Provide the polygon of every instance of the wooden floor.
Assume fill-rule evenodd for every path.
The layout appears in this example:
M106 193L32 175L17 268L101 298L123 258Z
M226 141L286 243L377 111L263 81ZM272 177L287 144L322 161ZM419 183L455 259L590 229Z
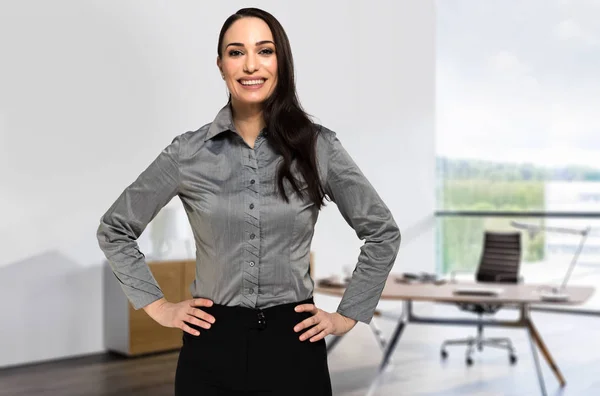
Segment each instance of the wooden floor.
M474 366L465 366L463 346L450 349L448 361L440 361L439 345L446 338L462 337L473 334L473 329L462 327L444 327L425 325L408 325L393 356L394 362L377 394L383 396L411 395L478 396L508 395L523 396L540 394L529 343L524 330L485 329L487 335L508 335L515 343L519 360L515 366L509 365L506 352L493 349L476 352ZM0 396L160 396L172 395L177 352L132 359L106 354L0 370ZM533 318L568 382L562 391L548 367L543 364L544 374L549 395L600 395L600 317L563 315L547 313L534 313ZM359 325L346 337L330 355L329 362L334 395L347 396L364 395L375 372L381 355L370 329L365 325ZM416 312L454 314L453 308L427 305L416 305ZM394 322L381 319L377 322L387 335L393 328ZM516 312L508 311L503 316L508 318L516 316Z

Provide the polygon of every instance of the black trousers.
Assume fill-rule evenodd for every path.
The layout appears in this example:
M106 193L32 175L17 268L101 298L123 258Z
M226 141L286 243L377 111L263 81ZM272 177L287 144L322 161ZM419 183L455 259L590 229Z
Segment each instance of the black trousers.
M332 396L332 391L327 360L325 339L316 342L300 341L299 337L306 329L298 333L293 331L294 326L310 316L310 313L298 313L293 310L298 304L313 303L312 298L305 301L275 306L261 310L241 307L229 307L215 304L211 307L199 308L214 316L216 320L211 329L207 330L193 326L201 332L199 337L183 332L183 342L178 361L175 380L175 396L235 396L248 395L293 396L297 395Z

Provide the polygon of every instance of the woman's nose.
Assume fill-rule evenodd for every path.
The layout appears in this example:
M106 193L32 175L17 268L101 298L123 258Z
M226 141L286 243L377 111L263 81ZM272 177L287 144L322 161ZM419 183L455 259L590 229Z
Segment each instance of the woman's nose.
M255 60L254 55L250 54L246 57L246 60L244 66L244 70L251 73L257 70L257 64Z

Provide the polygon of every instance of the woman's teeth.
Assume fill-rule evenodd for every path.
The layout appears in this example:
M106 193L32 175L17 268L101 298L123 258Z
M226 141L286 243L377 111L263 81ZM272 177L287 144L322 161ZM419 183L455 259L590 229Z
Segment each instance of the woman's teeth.
M259 80L242 80L241 83L243 85L259 85L264 83L266 81L263 79Z

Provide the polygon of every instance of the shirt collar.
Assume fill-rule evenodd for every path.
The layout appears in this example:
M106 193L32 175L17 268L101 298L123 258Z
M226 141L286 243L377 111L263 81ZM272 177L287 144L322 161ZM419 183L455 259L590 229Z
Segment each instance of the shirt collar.
M228 131L232 131L237 133L234 124L233 126L232 114L230 104L226 104L218 113L214 120L211 124L209 128L206 136L205 141L209 140L218 135L224 132Z
M209 127L208 131L204 140L207 141L220 134L227 131L231 131L237 134L238 133L233 123L233 118L232 114L231 105L227 104L220 110L215 118ZM266 137L267 133L266 128L263 128L258 136Z

